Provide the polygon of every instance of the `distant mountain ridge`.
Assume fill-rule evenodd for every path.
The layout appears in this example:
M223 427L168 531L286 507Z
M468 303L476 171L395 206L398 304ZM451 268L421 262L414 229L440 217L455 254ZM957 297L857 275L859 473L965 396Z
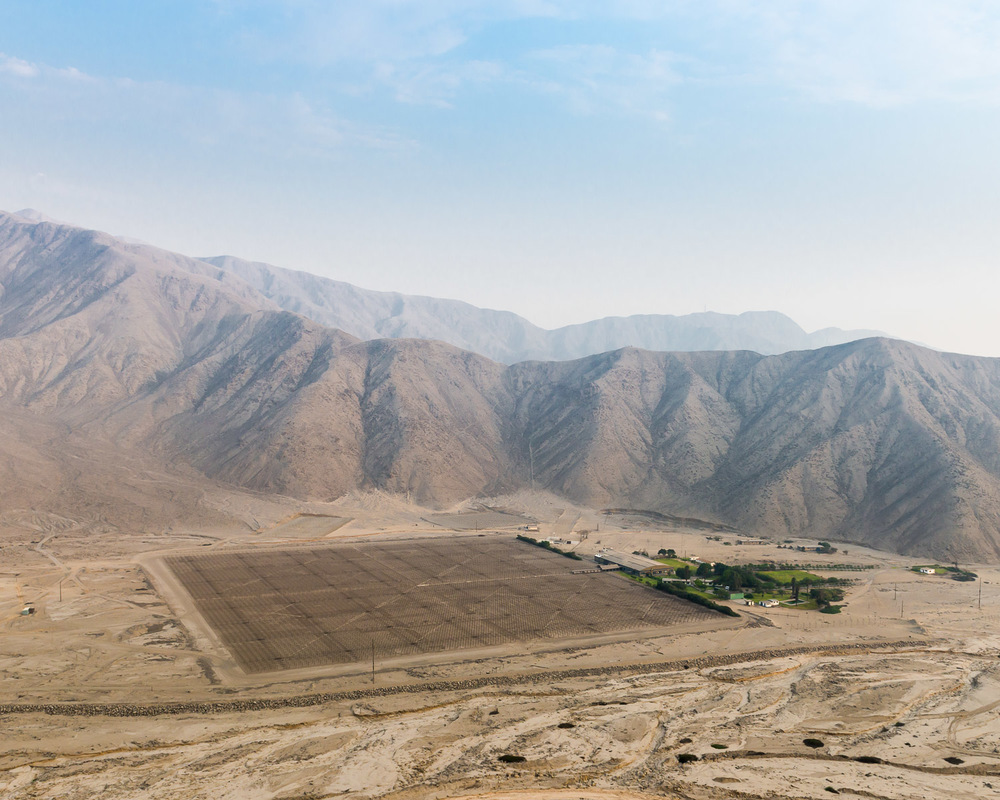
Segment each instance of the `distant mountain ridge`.
M767 355L829 346L887 334L879 331L830 328L808 333L786 315L775 311L751 311L736 315L707 312L682 315L654 314L608 317L547 331L512 312L480 308L463 301L364 289L342 281L229 256L195 258L238 276L279 307L365 340L385 338L416 338L442 341L506 364L529 360L570 360L626 347L660 351L749 350ZM70 226L33 209L22 209L13 215L27 222ZM137 239L117 235L120 242L149 246Z
M1000 360L942 353L880 337L771 357L748 351L656 352L626 348L569 361L504 364L440 342L414 339L361 340L280 308L236 275L211 264L96 232L0 214L0 506L79 515L84 508L103 525L129 507L129 529L170 525L180 512L197 513L197 477L270 495L328 501L360 488L409 494L420 503L438 505L535 486L593 507L641 508L731 525L749 533L843 540L963 562L1000 560ZM180 492L170 475L194 476Z
M828 328L808 334L786 315L774 311L754 312L732 315L709 312L686 315L637 315L626 317L609 317L546 331L512 312L483 309L461 301L362 289L344 282L228 256L200 259L237 275L281 307L363 339L392 338L415 338L439 340L507 364L530 360L569 360L627 347L664 351L743 350L769 354L818 348L886 334L877 331Z

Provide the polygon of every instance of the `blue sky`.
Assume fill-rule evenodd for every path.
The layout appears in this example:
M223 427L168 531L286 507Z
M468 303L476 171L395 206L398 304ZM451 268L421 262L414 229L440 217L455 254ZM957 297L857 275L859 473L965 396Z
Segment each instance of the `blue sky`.
M681 0L601 2L550 0L378 0L331 2L312 0L74 0L8 0L0 4L0 209L33 207L57 218L141 239L194 256L228 253L342 279L366 287L459 298L482 306L514 310L546 328L608 315L777 309L807 327L876 328L946 349L1000 357L997 254L1000 250L1000 5L962 0Z

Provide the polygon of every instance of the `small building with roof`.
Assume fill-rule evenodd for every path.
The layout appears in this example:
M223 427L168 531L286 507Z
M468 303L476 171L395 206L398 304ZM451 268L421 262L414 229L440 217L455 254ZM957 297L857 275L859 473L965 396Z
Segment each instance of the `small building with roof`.
M605 549L595 554L594 560L599 564L616 566L628 574L638 576L661 576L670 574L672 570L670 566L641 555L629 554L609 549Z

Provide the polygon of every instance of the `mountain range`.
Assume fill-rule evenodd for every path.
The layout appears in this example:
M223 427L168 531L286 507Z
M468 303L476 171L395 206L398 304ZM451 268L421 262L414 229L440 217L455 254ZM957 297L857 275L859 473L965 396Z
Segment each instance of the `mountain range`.
M738 351L655 352L629 347L566 361L526 361L508 365L440 341L400 338L362 339L282 308L233 269L70 226L0 213L0 472L0 501L56 507L64 514L83 504L104 516L126 502L145 526L167 525L180 475L305 500L329 500L361 487L398 492L431 506L534 486L591 506L640 508L731 524L747 532L841 540L965 561L1000 560L1000 360L934 352L903 341L875 338L775 355ZM130 459L143 469L115 472Z
M877 331L828 328L808 334L788 316L774 311L750 312L734 315L707 312L678 316L661 314L609 317L548 331L511 312L484 309L456 300L365 290L347 283L228 256L201 259L237 275L281 307L364 339L393 338L415 338L439 340L507 364L530 360L570 360L630 346L659 351L742 350L771 354L828 346L884 334Z

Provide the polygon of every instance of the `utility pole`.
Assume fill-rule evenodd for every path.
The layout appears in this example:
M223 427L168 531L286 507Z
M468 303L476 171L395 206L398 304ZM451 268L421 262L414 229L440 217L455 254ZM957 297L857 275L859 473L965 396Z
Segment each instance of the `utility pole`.
M979 589L978 604L978 608L981 612L982 604L982 577L980 574L979 581Z
M372 639L371 644L371 653L372 675L372 683L374 686L375 680L375 659L374 642Z

